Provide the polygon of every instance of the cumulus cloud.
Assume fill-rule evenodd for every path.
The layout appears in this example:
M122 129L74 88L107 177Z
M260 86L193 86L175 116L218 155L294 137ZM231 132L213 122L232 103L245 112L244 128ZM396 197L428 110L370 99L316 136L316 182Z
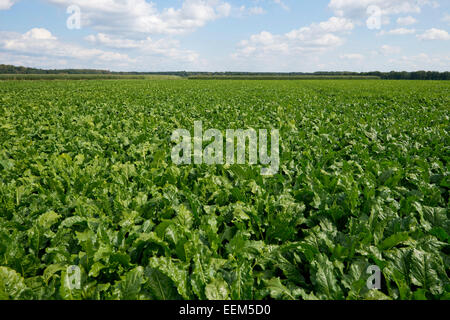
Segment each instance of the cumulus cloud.
M342 18L335 17L331 17L330 19L324 22L322 22L316 25L317 24L313 24L312 23L311 28L320 32L338 32L349 31L353 30L354 26L354 24L349 20Z
M23 35L23 39L33 40L56 40L56 37L51 34L51 32L46 29L42 28L34 28L30 30Z
M426 30L424 33L417 36L419 40L450 40L450 35L447 31L435 28L433 28Z
M54 69L55 68L66 68L68 61L63 58L57 58L51 57L51 58L43 56L31 56L22 54L7 52L0 52L0 64L10 64L18 66L30 66L38 68ZM77 65L73 67L83 68L83 65Z
M80 46L59 41L56 37L52 35L50 31L42 28L34 28L23 34L19 34L14 32L0 32L0 48L4 50L20 54L61 58L69 58L85 60L118 61L131 61L128 55L115 52L85 48Z
M442 70L444 71L449 69L450 65L450 58L448 55L419 53L414 55L408 56L402 56L397 58L393 58L389 60L392 65L399 69L410 70Z
M94 48L63 42L46 29L42 28L34 28L24 33L8 32L0 31L0 62L10 64L32 66L46 68L103 68L123 71L128 70L148 71L154 69L156 65L158 70L174 70L191 68L196 69L201 68L205 63L195 51L181 49L178 40L170 39L161 39L155 40L149 37L142 40L134 40L100 33L87 36L85 40L94 45Z
M231 5L227 2L216 0L185 0L182 4L180 8L176 9L171 7L159 10L153 2L148 2L144 0L104 0L100 1L84 0L46 0L47 2L65 7L72 5L80 6L81 12L82 25L91 27L98 31L107 32L160 34L180 34L191 31L204 26L209 22L220 18L229 16L232 9Z
M337 16L357 19L367 18L367 9L371 6L376 6L380 8L381 14L385 16L409 13L420 13L422 8L427 5L434 7L438 5L435 1L425 0L330 0L329 7Z
M257 6L255 7L250 7L248 10L249 14L252 15L259 15L264 14L267 12L261 7Z
M279 35L264 31L258 34L252 35L248 40L244 40L239 43L239 49L233 56L234 58L254 56L262 56L275 53L287 55L293 55L308 52L320 52L343 44L344 40L339 34L347 33L355 27L352 22L344 18L333 17L328 20L320 23L314 23L309 26L296 29L284 34Z
M230 16L239 17L252 16L257 15L261 15L266 14L266 10L263 8L259 6L248 7L244 5L243 5L238 8L232 8L230 15Z
M273 2L281 6L283 9L288 10L289 10L289 7L281 0L273 0Z
M8 10L17 2L19 1L17 0L0 0L0 10Z
M181 61L185 61L192 62L197 60L199 56L196 52L189 50L184 50L180 49L180 44L178 40L170 39L164 39L154 40L149 37L143 40L135 40L111 36L103 33L99 33L95 35L89 35L84 39L96 45L101 45L112 48L119 49L136 49L138 53L149 55L161 56Z

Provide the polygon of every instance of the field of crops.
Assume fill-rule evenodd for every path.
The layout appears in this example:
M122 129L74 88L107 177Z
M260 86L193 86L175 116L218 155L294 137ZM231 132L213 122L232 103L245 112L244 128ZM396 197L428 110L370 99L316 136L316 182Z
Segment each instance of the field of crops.
M450 82L350 80L261 81L92 80L88 81L0 81L0 299L450 299L449 150ZM260 176L260 165L174 165L171 160L171 133L178 128L192 129L196 120L202 120L204 128L249 128L278 129L280 133L280 171L275 176ZM377 265L382 273L382 290L367 290L368 266ZM75 288L66 280L69 266L77 266L81 271L81 288Z
M179 76L165 75L156 75L158 74L150 75L132 75L110 74L0 74L0 80L112 80L138 79L145 80L168 80L183 79Z
M376 76L347 75L255 75L251 74L249 75L194 75L188 76L188 79L193 80L371 80L380 79L380 77Z

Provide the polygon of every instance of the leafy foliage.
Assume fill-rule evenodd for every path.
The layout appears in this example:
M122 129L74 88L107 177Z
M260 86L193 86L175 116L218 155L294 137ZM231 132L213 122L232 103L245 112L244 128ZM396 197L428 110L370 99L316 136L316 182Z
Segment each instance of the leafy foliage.
M0 299L449 299L449 156L449 82L331 81L92 81L1 82L0 90ZM261 177L258 166L232 165L209 166L205 165L174 166L170 159L171 133L176 128L192 128L195 120L202 120L208 128L278 128L281 134L281 171L273 177ZM367 290L367 267L376 264L383 273L382 291ZM67 286L67 267L77 265L81 271L80 289Z

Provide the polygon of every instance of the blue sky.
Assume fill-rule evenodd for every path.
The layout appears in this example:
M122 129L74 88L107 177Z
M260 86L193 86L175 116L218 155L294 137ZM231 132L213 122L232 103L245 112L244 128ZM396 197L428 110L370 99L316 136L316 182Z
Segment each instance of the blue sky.
M444 0L208 0L0 0L0 63L42 68L93 68L120 71L265 71L308 72L325 70L334 71L346 70L350 71L431 70L450 71L450 1Z

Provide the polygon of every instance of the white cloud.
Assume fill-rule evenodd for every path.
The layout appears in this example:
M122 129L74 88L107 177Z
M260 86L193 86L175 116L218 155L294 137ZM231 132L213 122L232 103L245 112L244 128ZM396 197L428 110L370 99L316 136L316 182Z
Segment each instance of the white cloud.
M450 66L450 58L448 55L434 54L419 53L419 54L408 56L402 56L398 58L393 58L388 61L399 70L408 70L412 71L423 70L438 70L445 71L449 70Z
M237 17L249 16L266 14L266 12L262 7L258 6L250 7L248 8L244 5L240 6L242 7L236 8L235 8L232 10L230 15Z
M356 53L350 53L348 54L344 54L340 56L341 59L350 60L354 60L359 61L364 59L365 57L364 55Z
M401 52L401 48L396 46L384 45L381 48L381 53L385 55L390 55L399 54Z
M232 8L230 4L225 2L226 3L221 3L217 5L216 6L216 13L217 11L215 18L224 17L225 17L229 16ZM197 8L205 8L205 4L204 3L200 5L197 5ZM208 20L210 19L209 17ZM207 4L206 6L208 6Z
M302 40L306 40L312 38L315 36L319 37L328 34L332 33L347 32L353 30L354 24L350 21L344 18L331 17L329 20L319 23L314 23L307 27L303 27L299 29L290 32L286 34L289 38L296 38Z
M435 1L425 0L331 0L328 7L338 16L359 20L368 17L367 10L370 6L375 6L379 7L383 16L410 13L420 13L423 6L428 5L435 7L438 5Z
M103 33L101 33L94 35L88 35L85 39L91 43L117 49L136 49L138 53L149 55L161 56L180 61L185 61L192 62L197 60L199 56L196 52L189 50L184 50L180 49L180 44L178 40L168 39L164 39L154 40L149 37L143 40L135 40L111 36Z
M378 33L377 35L402 35L413 34L417 31L415 29L401 28L396 28L398 29L393 29L388 31L384 31L384 30Z
M85 36L85 40L95 44L99 44L114 48L123 49L134 49L139 47L139 44L134 40L125 39L121 38L113 38L108 35L103 33L100 33L96 35L90 35L86 37Z
M254 15L258 15L265 14L266 12L262 7L256 6L258 7L252 7L248 9L249 14Z
M281 0L273 0L273 2L279 5L285 10L289 10L289 7Z
M34 28L30 30L23 35L23 39L29 39L34 40L32 39L39 40L56 40L56 36L55 38L51 33L51 32L46 29L42 28Z
M89 35L84 39L96 45L95 49L61 41L47 30L42 28L34 28L25 33L21 34L14 32L0 32L0 63L29 66L44 68L91 68L112 69L118 71L145 71L154 70L158 71L165 70L199 70L205 67L206 62L200 58L196 52L181 49L178 41L173 39L164 39L154 40L149 37L143 40L134 40L103 34ZM100 49L103 47L114 49Z
M450 40L450 35L447 31L439 29L433 28L426 30L423 34L416 36L421 40Z
M60 58L62 59L49 58L42 56L31 56L14 53L8 52L0 52L0 64L7 64L19 66L27 66L39 68L53 69L56 68L67 68L67 60ZM83 68L82 64L73 67Z
M417 19L411 16L407 16L405 17L399 17L396 22L400 25L405 26L411 25L417 23Z
M0 10L8 10L17 2L19 1L17 0L0 0Z
M319 23L316 27L313 23L312 28L316 28L326 32L336 32L349 31L353 30L354 26L354 25L351 21L344 18L332 17L330 19L324 22Z
M104 0L100 1L84 0L46 0L47 2L65 7L69 5L76 5L80 7L81 13L82 25L91 27L102 32L138 33L157 34L179 34L192 31L205 25L209 22L220 18L229 16L232 8L229 3L217 0L184 0L180 8L176 9L171 7L162 10L158 10L153 2L148 2L144 0Z
M30 56L36 56L55 57L61 59L65 59L69 58L73 59L90 60L95 59L103 61L133 61L126 54L96 49L85 48L80 46L59 41L56 37L52 35L50 31L42 28L34 28L23 34L20 34L12 32L0 32L0 48L4 50Z
M353 23L344 18L333 17L328 20L320 23L314 23L309 26L293 30L287 33L278 35L265 31L251 36L248 40L244 40L239 43L239 50L232 56L235 58L244 58L252 56L262 57L275 54L292 55L303 54L313 52L322 52L342 44L345 40L336 34L347 33L354 28Z

